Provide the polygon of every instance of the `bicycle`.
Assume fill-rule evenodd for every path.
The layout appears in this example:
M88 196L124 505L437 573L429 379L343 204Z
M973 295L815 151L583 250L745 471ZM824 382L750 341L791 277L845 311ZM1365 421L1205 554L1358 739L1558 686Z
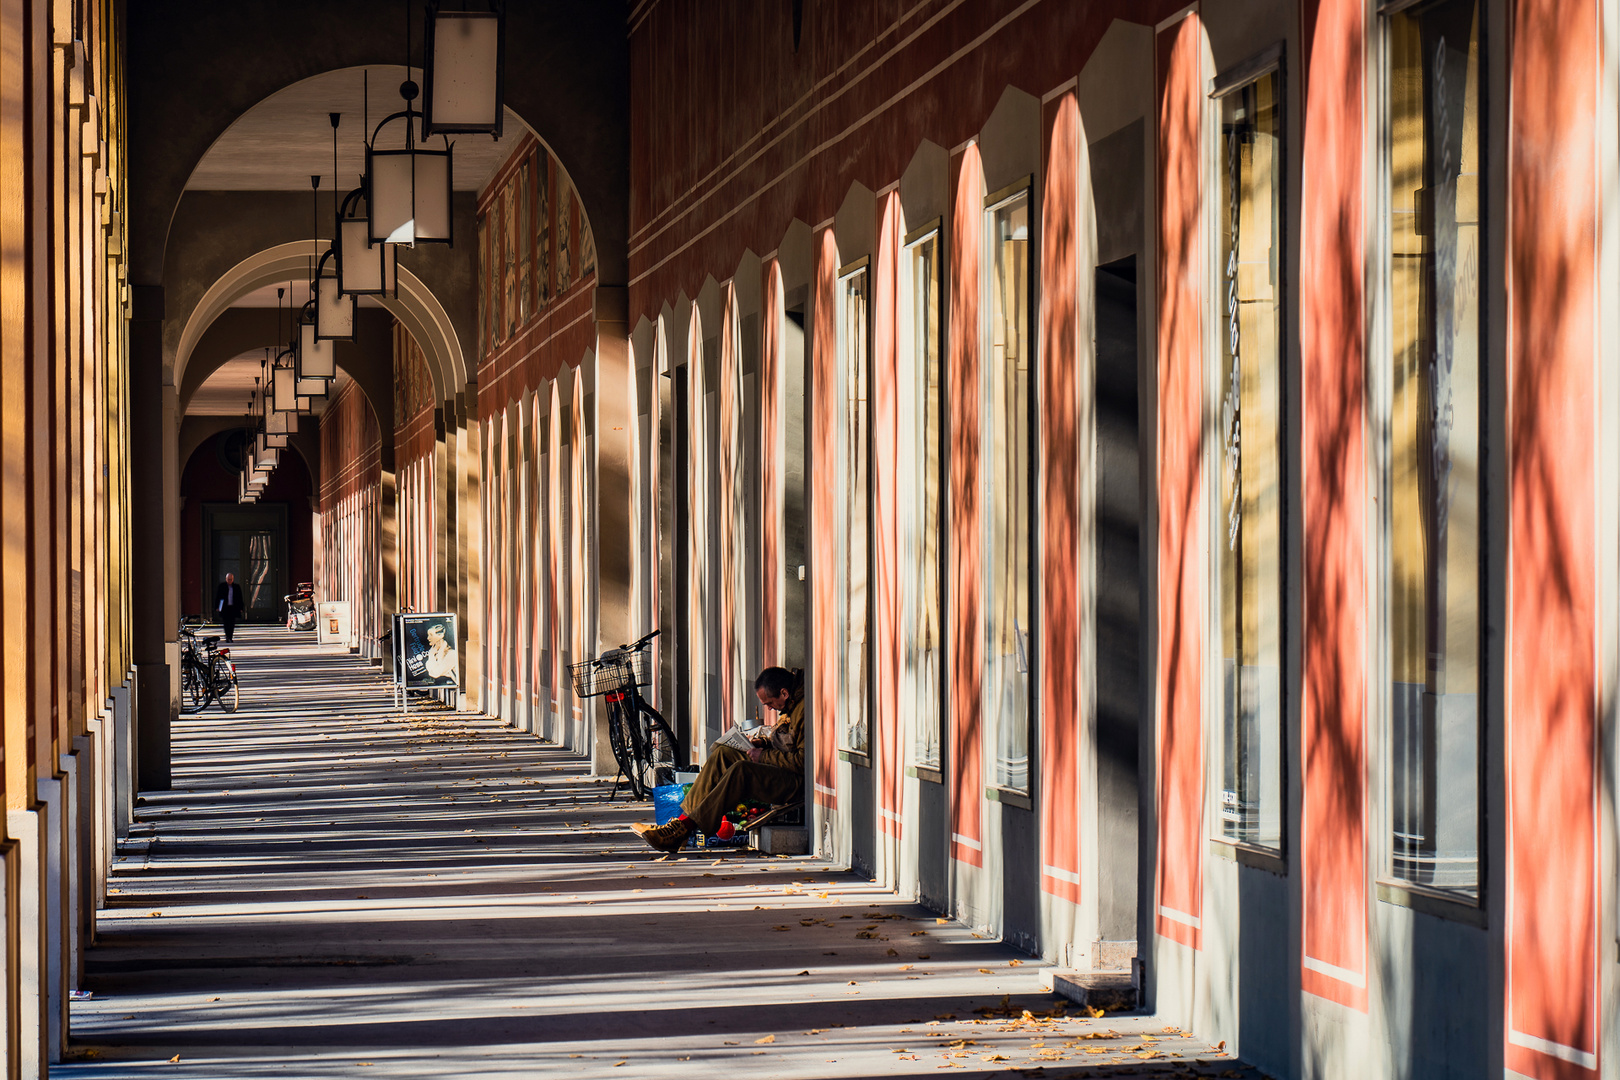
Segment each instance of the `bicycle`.
M650 797L653 788L671 783L681 758L679 742L663 717L642 697L639 687L651 684L649 644L661 631L655 630L635 642L569 667L575 692L580 697L604 696L607 704L609 742L622 778L636 800ZM613 794L617 792L618 782L616 778Z
M212 700L217 700L224 712L233 713L238 710L240 692L234 665L228 648L218 647L219 638L215 636L201 636L192 628L183 624L180 628L181 642L181 675L182 703L186 712L199 712Z

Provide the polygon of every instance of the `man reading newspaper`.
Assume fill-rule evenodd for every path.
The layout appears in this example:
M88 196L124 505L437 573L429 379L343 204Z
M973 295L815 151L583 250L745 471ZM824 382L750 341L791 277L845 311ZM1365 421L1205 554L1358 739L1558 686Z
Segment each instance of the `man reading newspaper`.
M735 729L711 748L711 753L683 801L681 815L659 826L637 824L631 827L654 849L671 853L681 849L694 829L714 835L726 810L748 800L780 804L803 798L803 672L773 666L762 671L754 683L756 697L768 709L780 715L776 724L755 729L746 736Z

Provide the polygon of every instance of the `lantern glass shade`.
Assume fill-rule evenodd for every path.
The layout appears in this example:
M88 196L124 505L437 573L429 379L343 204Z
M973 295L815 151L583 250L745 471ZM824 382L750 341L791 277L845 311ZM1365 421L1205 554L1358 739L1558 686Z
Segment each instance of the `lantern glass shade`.
M266 476L278 465L279 455L278 449L265 448L254 455L254 470Z
M315 323L303 323L300 328L300 340L296 367L301 385L308 380L324 380L335 378L335 347L331 339L320 339ZM323 388L310 392L324 392ZM306 392L300 388L300 393Z
M266 447L272 449L284 449L288 447L290 436L286 433L279 433L265 432L260 434Z
M499 138L502 134L503 16L495 12L434 11L431 7L427 25L423 112L424 135L439 134L483 133Z
M368 151L370 238L373 242L401 243L411 245L424 242L452 243L452 222L451 150L408 149Z
M371 244L369 218L346 218L340 224L339 239L340 291L350 295L376 295L385 291L384 263L387 252L380 246Z
M338 277L329 275L318 278L315 312L315 338L326 341L339 340L352 341L355 335L354 324L355 320L356 298L353 294L344 294Z
M273 437L285 438L295 430L296 425L294 413L273 408L267 414L265 420L267 434Z
M290 367L278 367L273 370L272 390L274 410L286 413L296 411L295 371Z

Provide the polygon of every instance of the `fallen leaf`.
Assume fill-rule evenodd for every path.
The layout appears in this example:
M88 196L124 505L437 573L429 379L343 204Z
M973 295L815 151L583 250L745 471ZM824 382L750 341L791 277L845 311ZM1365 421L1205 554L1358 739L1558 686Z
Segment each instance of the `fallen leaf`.
M1087 1006L1086 1011L1090 1017L1094 1019L1103 1017L1106 1014L1104 1009Z
M806 976L810 975L809 970L804 970L797 974L800 976Z
M168 1059L168 1063L180 1063L180 1054L176 1053L174 1056Z
M1009 966L1014 966L1014 967L1023 965L1024 961L1018 959L1014 959L1009 962Z
M775 1034L770 1034L754 1040L755 1044L771 1044L775 1042L776 1038Z
M627 1059L621 1060L613 1064L611 1067L621 1067L627 1063Z
M978 972L982 974L993 974L992 969L986 968L979 968Z

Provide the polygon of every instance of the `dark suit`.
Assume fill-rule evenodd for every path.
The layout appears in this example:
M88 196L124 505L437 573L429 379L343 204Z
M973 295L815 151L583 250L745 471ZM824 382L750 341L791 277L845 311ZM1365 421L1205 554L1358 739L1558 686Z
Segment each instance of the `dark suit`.
M239 584L222 582L217 588L214 605L215 614L223 625L226 641L233 641L235 623L241 618L245 606L243 590Z

